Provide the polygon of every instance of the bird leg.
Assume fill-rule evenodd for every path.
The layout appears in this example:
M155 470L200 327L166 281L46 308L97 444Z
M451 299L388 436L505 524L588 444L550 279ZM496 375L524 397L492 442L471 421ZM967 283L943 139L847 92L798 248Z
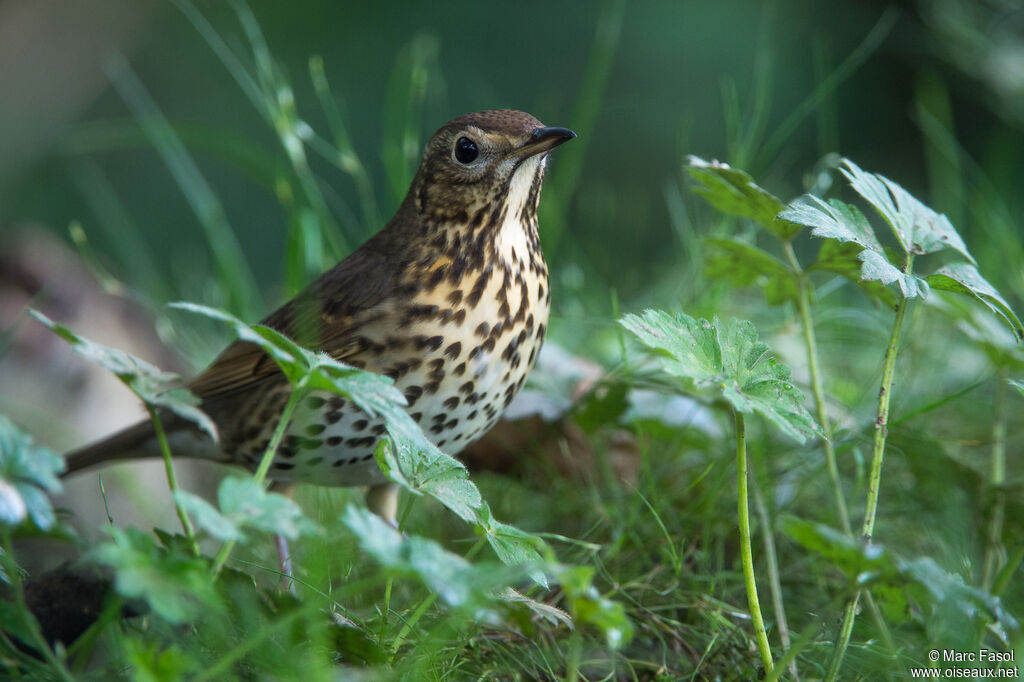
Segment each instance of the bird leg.
M275 534L274 539L278 560L278 566L281 577L279 588L288 591L294 596L296 592L294 582L292 578L292 565L289 545L286 536ZM289 498L293 498L298 484L289 482L273 482L270 489Z
M397 518L399 485L393 482L389 482L381 484L370 486L366 493L366 504L371 511L397 530L398 528Z

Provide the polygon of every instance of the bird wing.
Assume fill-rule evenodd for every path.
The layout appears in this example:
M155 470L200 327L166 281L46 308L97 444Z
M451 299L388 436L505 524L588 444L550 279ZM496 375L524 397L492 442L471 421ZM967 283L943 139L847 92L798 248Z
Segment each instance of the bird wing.
M362 350L362 346L353 342L360 325L393 294L396 279L394 263L389 263L383 254L371 248L369 242L315 280L304 291L262 320L260 324L270 327L288 336L301 345L326 352L338 360L352 359ZM188 388L203 401L243 390L279 373L277 366L257 345L243 341L236 341L226 348L206 370L189 382Z

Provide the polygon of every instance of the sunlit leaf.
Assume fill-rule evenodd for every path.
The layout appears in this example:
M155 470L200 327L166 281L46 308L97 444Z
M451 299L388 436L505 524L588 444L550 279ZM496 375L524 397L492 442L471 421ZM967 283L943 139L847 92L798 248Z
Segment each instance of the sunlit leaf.
M728 281L735 287L755 286L762 290L768 303L776 305L797 299L798 293L797 281L793 272L776 257L753 245L737 239L725 238L708 238L703 241L715 249L707 260L706 272L709 277Z
M849 159L843 159L843 173L857 192L876 208L892 229L903 250L908 253L919 254L933 253L949 247L958 252L971 263L975 262L958 233L946 217L929 208L896 183L882 175L865 172Z
M708 162L695 156L690 156L688 170L691 176L702 184L694 189L695 193L703 197L717 209L725 213L751 219L758 223L783 240L789 240L802 230L802 225L795 224L779 217L783 206L779 199L756 184L748 173L716 161Z
M991 284L981 276L976 267L970 263L959 262L945 265L927 278L927 282L935 289L967 294L981 302L993 312L1001 317L1009 326L1018 340L1024 340L1024 327L1018 317L1007 302Z
M15 526L29 517L40 530L49 530L55 524L55 516L48 495L61 490L59 475L65 469L63 458L49 450L34 444L30 436L5 417L0 414L0 524Z
M803 442L809 436L821 436L822 432L803 405L804 396L791 382L790 370L771 355L766 345L758 341L756 329L750 322L733 319L723 324L717 317L712 321L692 318L682 312L675 315L660 311L647 310L641 315L626 315L620 323L638 336L642 342L666 356L663 363L667 373L686 379L696 389L713 390L740 412L761 414L798 442Z
M1007 380L1009 385L1014 388L1024 396L1024 381L1012 379Z
M162 371L151 364L117 349L110 348L90 341L79 336L66 327L54 322L40 312L30 309L31 315L71 345L75 353L113 373L120 380L143 402L152 406L166 409L180 417L193 423L216 440L217 434L215 424L198 407L199 399L184 388L178 375Z
M862 248L856 257L861 261L860 278L869 281L878 281L884 284L897 283L904 296L911 297L927 294L927 284L920 278L908 273L891 263L866 218L856 207L835 199L826 202L812 195L804 195L794 201L781 213L781 217L811 227L813 236L835 240L842 243L854 243Z
M816 261L806 269L810 271L824 271L839 274L857 285L870 297L878 300L890 307L894 306L896 302L896 296L892 289L878 281L861 279L861 272L864 263L858 258L863 249L859 244L852 242L842 242L831 239L826 239L821 242Z

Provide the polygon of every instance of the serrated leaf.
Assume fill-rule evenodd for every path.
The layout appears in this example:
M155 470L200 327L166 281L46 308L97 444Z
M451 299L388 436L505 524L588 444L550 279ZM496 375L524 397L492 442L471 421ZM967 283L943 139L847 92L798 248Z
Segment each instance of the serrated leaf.
M728 214L752 219L784 241L790 240L801 231L802 226L780 218L779 214L782 210L783 206L779 199L756 184L748 173L716 161L708 162L695 156L688 157L690 175L702 184L693 191L703 197L717 209Z
M865 172L849 159L843 159L842 173L846 176L853 188L878 211L891 227L900 245L906 253L919 254L931 253L950 248L960 253L971 263L975 263L960 236L946 217L937 213L914 197L901 186L882 175Z
M834 239L840 242L852 242L858 244L863 248L882 253L883 249L867 219L855 206L833 199L827 202L813 195L808 194L800 197L790 203L779 215L789 220L813 228L811 235L824 238Z
M717 318L710 322L705 319L697 320L683 313L674 315L661 311L647 310L640 316L629 314L620 320L621 324L636 335L644 343L664 355L663 364L668 373L688 380L696 389L713 389L741 413L757 412L773 423L791 437L801 443L810 435L824 435L803 405L804 396L791 382L790 369L769 354L767 346L758 340L756 330L750 322L733 319L724 324Z
M323 353L314 353L299 346L275 330L260 326L251 327L227 312L190 303L176 303L174 307L206 316L229 324L241 339L256 344L272 357L297 391L327 391L345 396L366 413L385 418L388 439L381 441L375 452L377 463L386 476L413 493L430 495L467 522L486 527L481 520L482 499L478 489L470 480L465 466L442 451L428 439L419 426L404 410L406 399L389 378L346 365ZM264 492L249 479L234 483L229 478L222 485L219 497L221 513L239 528L249 526L292 537L303 531L296 523L304 520L297 506L285 497ZM488 539L501 558L512 561L515 557L502 546L515 529L500 523L500 532L488 534ZM207 515L208 520L217 525L220 519ZM231 532L224 526L217 526L224 532ZM265 507L270 508L266 513L259 511Z
M763 290L767 302L772 305L776 305L797 299L798 289L795 275L787 266L774 256L752 244L734 238L707 238L702 241L716 249L706 261L706 274L711 278L729 281L735 288L755 286Z
M546 545L541 538L494 519L488 504L483 502L479 514L479 531L484 534L495 553L504 564L512 566L528 566L528 575L538 584L547 589L549 585L542 567L544 561L541 552L546 550Z
M41 530L49 530L56 520L48 495L57 492L62 488L58 477L65 467L63 458L46 448L34 444L30 436L5 417L0 414L0 524L14 526L29 518Z
M73 352L111 372L141 400L148 405L165 409L191 422L217 441L217 432L214 423L198 407L200 400L181 385L179 375L163 371L151 364L122 351L98 344L79 336L66 327L54 322L38 311L29 309L31 315L71 345Z
M469 479L466 467L453 458L445 454L424 438L410 438L400 429L393 429L389 422L390 442L382 442L376 451L378 464L387 476L407 489L417 494L426 494L435 498L468 523L476 523L482 500L478 489Z
M934 289L968 294L982 303L1005 321L1019 341L1024 340L1024 325L1007 302L993 286L981 276L976 267L970 263L959 262L946 265L925 279Z
M863 249L857 254L861 263L860 278L869 281L877 281L887 284L897 283L904 296L909 297L927 295L928 287L921 278L904 272L890 262L866 218L856 207L834 199L826 202L812 195L805 195L792 202L780 216L812 228L812 236L831 239L844 243L854 243Z
M112 539L95 547L92 553L97 561L113 568L115 572L115 588L119 594L128 598L139 598L145 600L157 615L172 624L191 622L205 610L218 607L208 568L204 561L187 555L169 552L157 546L152 537L136 529L123 530L110 526L107 530Z

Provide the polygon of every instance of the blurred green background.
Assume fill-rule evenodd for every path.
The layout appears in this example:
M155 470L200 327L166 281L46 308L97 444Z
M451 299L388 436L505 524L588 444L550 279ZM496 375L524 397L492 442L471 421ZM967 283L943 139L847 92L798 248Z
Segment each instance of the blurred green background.
M353 247L382 225L401 199L425 137L454 115L487 108L520 108L551 125L572 125L581 137L554 158L540 223L555 276L555 315L554 334L570 342L584 335L591 316L610 317L614 290L622 308L701 301L700 236L712 231L709 212L687 191L681 167L688 153L741 165L786 201L808 188L824 154L836 151L894 179L952 218L995 285L1019 301L1024 289L1019 231L1024 173L1024 11L1012 0L923 0L919 2L616 2L248 3L273 59L293 91L298 118L329 139L329 125L310 79L309 58L318 54L349 136L368 173L376 206L370 213L356 183L324 157L308 154L334 224L336 252ZM126 91L134 80L179 133L218 202L264 297L239 313L260 316L289 295L282 257L291 223L302 204L287 184L289 161L281 142L204 36L173 3L106 0L79 3L10 1L0 4L0 93L0 230L37 223L66 236L70 222L79 220L101 264L158 302L183 298L227 305L200 219L138 123L145 118ZM196 6L220 41L251 74L259 73L250 41L231 3L201 2ZM118 54L127 56L130 72L116 66ZM327 248L324 264L339 254Z
M24 303L64 305L49 314L87 336L187 374L222 348L224 329L176 317L162 304L183 299L223 307L255 322L384 224L403 197L428 134L453 117L474 110L517 107L580 136L553 154L541 202L541 233L552 274L553 310L550 339L599 362L609 384L632 381L629 352L614 321L619 313L652 307L753 320L807 392L799 322L790 306L765 306L761 291L736 291L706 275L704 235L759 237L750 225L718 215L693 193L684 165L689 154L742 167L785 202L808 190L825 193L840 154L891 178L953 221L986 277L1020 312L1024 295L1024 9L1019 0L697 2L321 3L119 0L0 0L0 288L0 407L47 445L64 449L113 430L111 393L78 390L74 415L70 407L83 364L23 314ZM898 367L879 538L909 556L933 556L945 569L978 583L994 407L1005 402L1003 375L935 310L936 295L911 313ZM815 325L851 510L861 508L885 342L893 316L837 277L815 274ZM715 587L732 563L733 499L729 449L705 433L657 430L638 483L680 537L700 537L686 603L704 614L705 578ZM648 557L646 509L619 486L586 486L536 469L540 483L510 486L507 478L480 478L501 519L597 542ZM822 459L787 442L750 440L771 509L835 524ZM68 260L53 256L37 267L16 236L49 233L79 251L111 292L140 302L156 317L163 355L150 317L90 303ZM830 564L811 564L789 544L780 544L789 599L799 613L823 613L821 586L834 578ZM1021 479L1015 458L1023 426L1009 402L1006 534L1019 546ZM603 453L619 415L597 401L586 438ZM154 507L151 492L131 479L132 507ZM796 241L801 263L810 263L820 240ZM82 476L95 519L110 512ZM609 533L592 536L591 518L604 511ZM213 485L202 472L184 486L198 491ZM1011 582L1006 600L1019 614L1020 589ZM957 630L963 619L955 613L937 623ZM126 506L114 498L111 514L123 523ZM633 570L635 555L622 553L623 576ZM719 632L697 618L700 635Z

